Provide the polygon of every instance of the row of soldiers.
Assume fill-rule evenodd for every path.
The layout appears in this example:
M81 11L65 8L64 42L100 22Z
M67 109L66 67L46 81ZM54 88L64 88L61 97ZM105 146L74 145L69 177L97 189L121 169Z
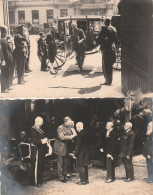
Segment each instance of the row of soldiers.
M8 38L7 33L7 27L5 26L0 26L1 34L1 38L0 40L1 48L0 47L1 53L1 92L4 93L4 92L8 92L8 90L12 84L14 74L15 70L16 70L18 78L18 84L24 84L24 75L25 71L27 73L31 72L30 68L29 68L30 48L30 43L29 36L27 28L24 27L24 25L19 25L16 27L17 33L14 37L14 40L15 48L13 48L13 45L10 39Z

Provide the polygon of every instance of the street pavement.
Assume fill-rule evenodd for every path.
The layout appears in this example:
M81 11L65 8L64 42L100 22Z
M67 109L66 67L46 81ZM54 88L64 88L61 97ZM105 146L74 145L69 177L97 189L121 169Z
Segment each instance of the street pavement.
M1 94L1 98L79 98L77 97L83 98L100 97L98 98L105 97L125 97L121 90L121 73L118 69L113 71L113 82L111 86L106 86L100 84L104 82L104 78L102 73L101 62L102 57L100 52L91 55L87 55L85 60L84 67L84 71L80 74L78 72L78 68L75 64L75 58L68 58L66 62L63 67L59 69L57 75L51 75L49 71L45 72L40 71L40 62L37 56L37 44L36 39L39 37L34 35L30 36L31 44L31 48L30 67L33 71L30 73L25 73L25 85L17 85L17 77L14 78L11 88L8 93Z

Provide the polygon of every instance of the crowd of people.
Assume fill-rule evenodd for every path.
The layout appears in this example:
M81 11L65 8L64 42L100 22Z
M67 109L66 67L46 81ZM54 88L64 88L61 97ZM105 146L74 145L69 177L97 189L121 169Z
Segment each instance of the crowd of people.
M90 164L89 155L90 148L89 145L89 132L84 126L83 122L77 122L75 126L71 118L67 116L63 120L63 124L57 128L57 136L54 143L53 151L57 158L57 168L58 178L60 182L67 183L70 179L68 176L69 172L75 167L80 179L77 183L79 185L85 185L89 184L88 169L88 165ZM134 154L135 134L133 130L133 124L129 121L124 123L124 125L119 134L116 125L111 121L107 121L105 128L105 133L102 139L100 146L98 150L106 155L106 168L107 174L106 183L110 183L115 181L115 175L116 159L120 159L123 163L125 167L125 177L121 178L126 182L132 182L134 179L134 171L133 167L132 158ZM31 155L32 161L32 167L31 171L32 179L32 184L39 186L43 185L42 184L42 177L44 161L46 152L46 145L49 140L45 135L44 131L41 128L43 124L43 119L40 117L36 117L34 125L31 130L31 143L33 147ZM143 149L143 154L146 159L148 178L145 179L147 183L153 183L153 138L152 121L153 120L149 119L146 126L146 130L144 130ZM117 148L120 148L118 153Z
M7 90L9 89L12 83L14 73L15 69L17 74L18 80L18 84L24 84L24 72L28 73L32 71L31 70L29 65L30 55L30 46L31 48L28 30L24 24L20 24L15 27L17 32L14 36L14 46L12 46L11 40L6 37L10 37L7 34L7 29L4 25L0 27L2 36L1 37L1 57L2 61L1 66L1 92L8 92ZM101 30L98 35L96 39L97 44L101 46L100 49L102 53L102 66L105 79L104 85L111 85L113 77L112 76L112 67L116 60L115 51L115 46L117 43L117 36L116 29L111 26L111 21L108 17L105 20L105 26L102 26ZM37 41L37 54L39 59L41 63L41 71L48 71L50 68L50 73L54 75L58 73L53 66L57 52L57 42L55 39L55 33L51 29L47 34L40 32L40 37ZM86 48L86 40L87 42L86 36L83 30L77 27L77 23L73 21L71 24L72 34L71 38L73 45L73 51L75 51L76 57L76 66L77 64L80 72L82 72L85 58Z

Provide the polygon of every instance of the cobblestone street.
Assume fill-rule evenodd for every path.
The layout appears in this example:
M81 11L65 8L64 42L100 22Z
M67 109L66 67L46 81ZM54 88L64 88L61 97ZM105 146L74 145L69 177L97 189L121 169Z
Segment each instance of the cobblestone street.
M111 86L105 86L99 85L104 82L104 78L102 74L101 61L101 54L100 52L91 55L87 55L85 61L84 66L84 70L82 74L78 73L78 68L75 64L75 58L70 59L68 58L66 62L62 68L58 70L58 74L54 76L48 72L44 72L40 71L40 62L37 56L37 44L36 39L39 37L35 35L30 35L31 43L31 50L30 67L33 71L31 73L25 74L25 85L17 85L17 78L15 77L9 93L5 93L1 94L1 98L29 98L33 97L38 98L47 98L70 97L80 97L84 98L97 97L125 97L121 91L121 72L114 70L113 77L113 82Z

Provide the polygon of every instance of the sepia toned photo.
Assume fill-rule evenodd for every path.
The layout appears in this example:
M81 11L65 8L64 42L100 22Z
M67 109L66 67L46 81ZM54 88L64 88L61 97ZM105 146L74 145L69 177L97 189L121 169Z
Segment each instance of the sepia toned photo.
M152 99L111 99L108 98L104 99L71 99L37 100L32 99L26 100L0 100L0 111L1 121L0 125L1 143L1 186L2 194L38 194L42 195L49 194L102 194L107 195L112 194L116 195L121 194L131 195L138 194L140 195L145 194L147 195L152 194L153 186L153 180L152 129Z
M152 96L153 88L152 73L153 75L152 60L152 0L63 0L0 0L1 16L0 18L1 26L1 98L58 98L62 97L66 98L75 97L87 98L92 97L123 97L139 93L145 97Z

